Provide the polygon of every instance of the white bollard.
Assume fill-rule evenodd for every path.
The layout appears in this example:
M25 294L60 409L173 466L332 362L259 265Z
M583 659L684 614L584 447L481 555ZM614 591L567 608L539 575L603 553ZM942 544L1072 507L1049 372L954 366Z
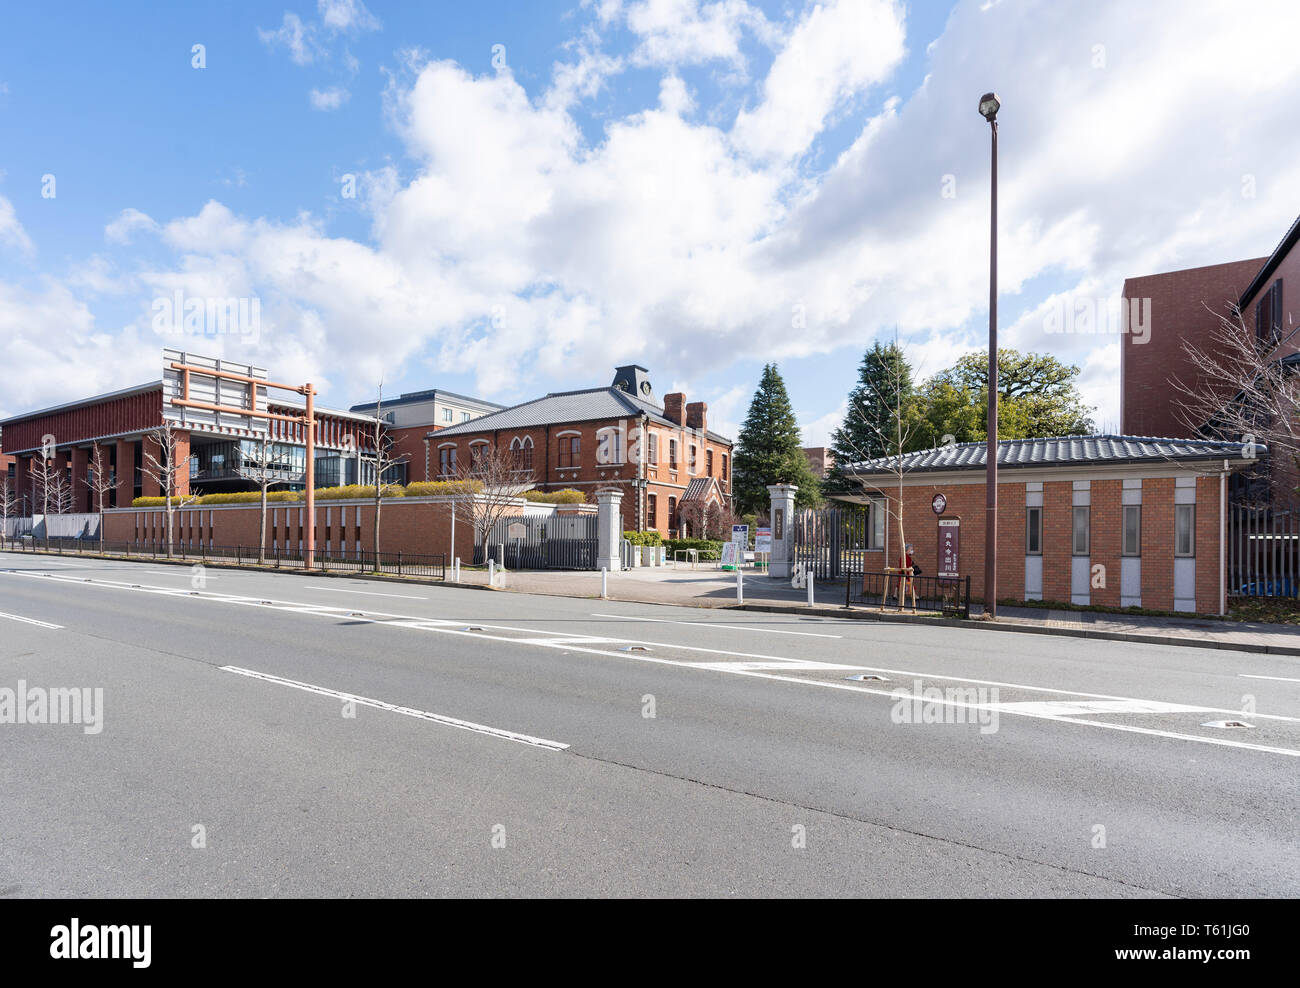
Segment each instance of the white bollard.
M607 587L607 568L602 567L601 572L601 598L605 600L608 596Z
M736 572L737 577L736 590L738 604L744 604L743 583L743 572L738 566Z
M488 564L489 580L488 586L495 586L495 560L489 556Z
M814 606L814 580L810 573L806 578L807 586L807 604L810 608Z
M460 557L454 557L453 578L454 582L459 583L460 581L460 566L461 562Z

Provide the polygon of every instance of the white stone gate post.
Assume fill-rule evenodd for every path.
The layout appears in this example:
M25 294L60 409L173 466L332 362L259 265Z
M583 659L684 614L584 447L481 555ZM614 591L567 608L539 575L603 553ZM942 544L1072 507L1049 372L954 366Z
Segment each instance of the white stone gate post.
M792 576L794 551L792 522L797 486L788 484L768 485L771 501L771 512L772 548L769 564L769 575L774 578L788 578Z
M596 570L606 569L612 572L618 572L621 568L621 554L620 549L622 537L621 508L622 492L615 490L602 490L596 492L598 507L598 552L595 566Z

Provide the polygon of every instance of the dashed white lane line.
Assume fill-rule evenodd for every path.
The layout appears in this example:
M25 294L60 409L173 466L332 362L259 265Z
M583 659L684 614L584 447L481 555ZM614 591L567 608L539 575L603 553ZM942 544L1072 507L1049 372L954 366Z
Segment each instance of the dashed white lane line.
M751 663L695 663L638 653L588 647L568 638L562 644L540 634L537 629L482 624L483 631L467 631L460 622L372 612L367 615L350 615L364 622L436 632L510 644L530 645L599 656L689 668L707 666L706 670L789 683L801 686L840 690L895 699L908 694L839 682L799 678L745 666ZM208 593L193 595L177 589L99 580L91 582L44 574L47 579L103 589L126 589L196 600L246 605L262 605L268 609L319 617L348 618L347 609L287 602L260 601L256 598ZM1225 739L1025 710L1007 709L1006 713L1067 724L1076 724L1223 747L1300 757L1300 751ZM1024 690L1103 700L1131 701L1135 699L1121 697L893 669L873 669L903 676L1012 687ZM625 639L625 644L647 644L668 649L681 649L785 663L781 668L797 673L797 664L807 660ZM949 698L926 700L932 703L975 709L995 709L994 705ZM488 630L523 631L538 637L524 639L488 634ZM1253 718L1300 723L1300 718L1254 713ZM1206 707L1203 711L1239 714L1237 710ZM9 570L4 574L31 577L43 575ZM853 666L855 670L873 667Z
M420 600L428 600L426 596L386 593L368 591L364 591L347 588L326 587L313 585L304 585L304 589L309 589L330 592L357 594L373 596L398 598Z
M739 626L700 621L675 621L671 620L602 613L593 613L591 617L612 618L620 620L664 624L680 625L695 628L713 628L774 634L834 639L843 639L841 635L772 629L763 624L751 626Z
M1300 683L1300 678L1293 678L1261 675L1239 674L1240 677L1245 678Z
M62 630L64 626L14 614L0 612L0 618L8 619L53 630Z
M436 723L447 726L552 751L560 751L570 748L567 744L433 713L315 685L235 666L218 667L223 671L340 700Z

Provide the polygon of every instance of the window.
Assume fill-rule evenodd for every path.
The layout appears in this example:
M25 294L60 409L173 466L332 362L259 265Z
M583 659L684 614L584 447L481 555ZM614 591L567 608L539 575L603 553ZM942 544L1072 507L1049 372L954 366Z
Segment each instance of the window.
M658 438L655 432L651 431L648 433L647 446L647 462L652 465L657 465L658 461Z
M671 496L668 499L668 527L670 531L676 530L678 526L677 497Z
M1122 554L1126 556L1136 556L1140 555L1141 538L1140 533L1140 515L1141 509L1139 505L1123 505L1123 513Z
M561 436L558 440L558 466L562 468L577 468L581 463L580 448L580 436Z
M445 477L451 476L455 475L457 466L457 451L456 447L444 447L439 450L439 475Z
M657 530L657 494L647 494L647 530Z
M691 475L695 474L697 470L697 449L695 445L691 443L689 450L688 470Z
M676 470L678 465L678 443L676 439L670 439L669 444L669 466L671 470Z
M867 549L883 549L885 540L887 520L887 502L882 498L871 499L868 510L870 523Z
M488 443L484 442L474 444L470 446L471 455L471 472L481 472L484 468L485 464L484 462Z
M1074 506L1072 514L1073 521L1072 528L1072 540L1073 546L1072 551L1075 556L1089 556L1090 530L1090 510L1088 506Z
M1282 279L1277 279L1269 289L1262 294L1256 304L1256 327L1257 339L1262 343L1271 345L1280 340L1283 326L1282 291Z
M1042 531L1043 525L1042 506L1031 506L1026 509L1026 555L1042 555Z
M728 454L723 453L722 456L722 478L724 481L728 479L728 466L729 468L728 459L729 459Z
M522 438L516 437L512 440L510 448L512 470L521 472L532 470L533 462L533 440L528 436Z
M471 416L469 412L461 412L461 423L468 422L471 420Z
M1183 557L1194 556L1194 548L1195 504L1175 504L1175 555Z
M623 463L622 432L617 428L611 427L601 431L598 442L597 462L602 465L614 465Z
M706 449L706 474L711 477L713 476L714 462L714 451L711 449Z
M454 421L454 411L450 408L444 408L442 412L442 420L449 423Z

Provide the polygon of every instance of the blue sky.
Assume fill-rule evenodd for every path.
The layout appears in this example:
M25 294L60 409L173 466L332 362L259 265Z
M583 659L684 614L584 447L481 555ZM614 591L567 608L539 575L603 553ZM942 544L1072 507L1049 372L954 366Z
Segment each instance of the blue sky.
M978 346L986 330L988 132L974 106L986 87L1002 94L1003 267L1001 321L1007 342L1077 362L1100 425L1117 425L1117 337L1047 335L1043 316L1057 306L1118 295L1124 276L1266 254L1300 208L1296 63L1281 29L1262 36L1249 24L1299 25L1291 4L1220 4L823 2L672 0L388 4L326 0L289 4L21 6L10 10L0 45L0 355L11 371L0 394L1 415L155 377L160 347L174 344L268 366L276 377L313 378L331 406L371 399L381 377L386 394L437 386L509 403L554 390L606 384L621 361L648 365L659 393L680 389L711 404L711 426L730 432L740 422L765 360L778 360L810 443L821 443L839 416L863 347L897 332L923 374ZM192 336L155 323L156 299L257 297L262 318L255 333Z

